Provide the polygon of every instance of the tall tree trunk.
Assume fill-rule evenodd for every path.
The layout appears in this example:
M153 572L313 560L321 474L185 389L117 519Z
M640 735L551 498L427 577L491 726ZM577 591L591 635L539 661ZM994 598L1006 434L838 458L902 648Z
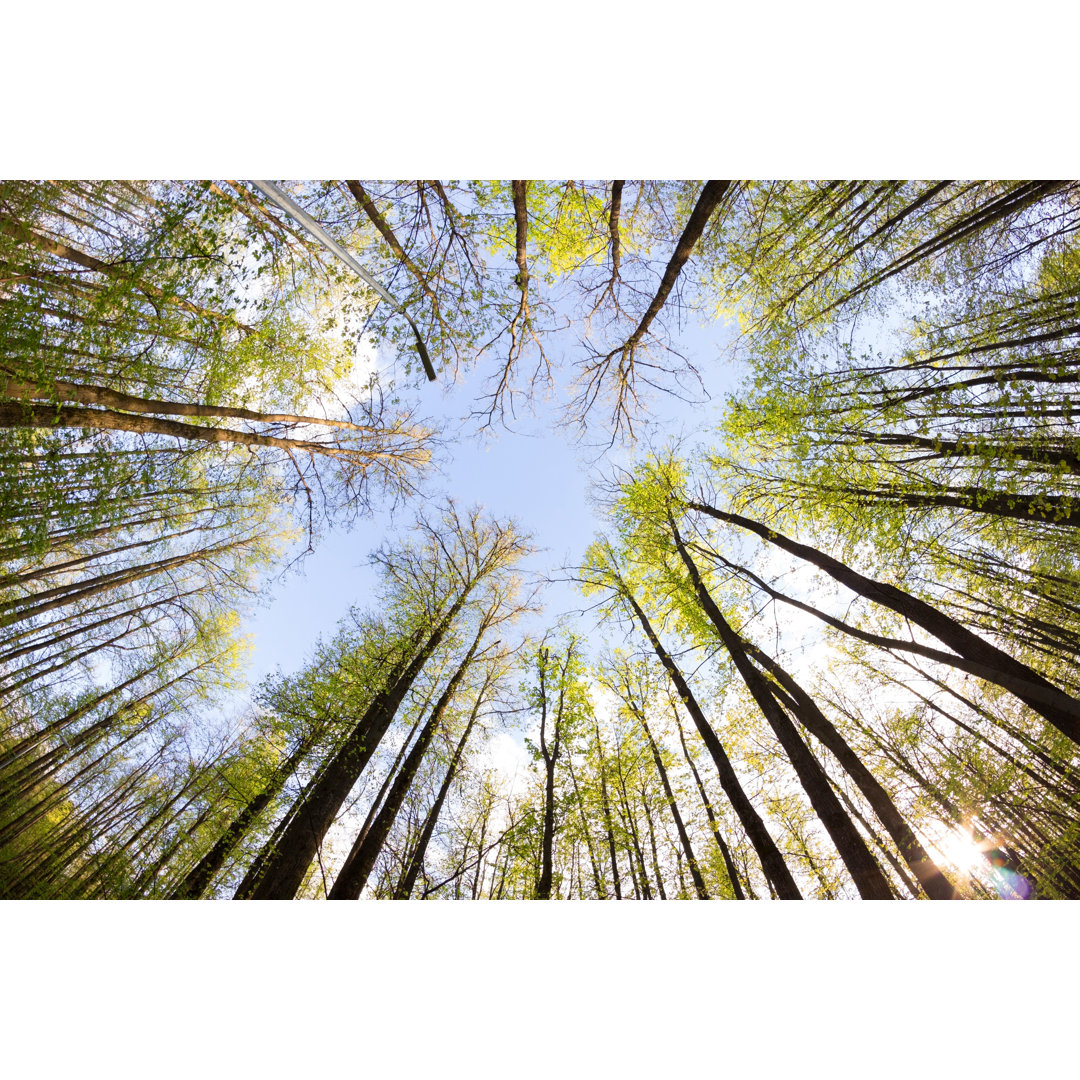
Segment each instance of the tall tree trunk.
M285 438L227 428L200 426L150 415L121 412L104 408L34 405L23 402L0 402L0 428L67 428L122 431L138 434L157 434L193 441L236 444L249 447L273 447L288 451L326 456L376 465L390 453L397 453L390 444L401 438L406 444L418 440L419 432L396 431L392 429L371 431L373 445L369 448L351 447L311 440ZM426 451L406 445L400 451L411 464L419 464L426 456Z
M214 845L197 863L171 895L170 899L196 899L202 896L214 877L225 863L237 845L264 809L279 794L290 777L312 749L314 739L305 739L300 742L296 749L274 772L263 789L248 801L234 820Z
M545 766L544 806L541 848L541 870L535 893L535 899L542 900L550 899L553 880L553 853L555 826L554 814L555 810L555 771L560 752L562 730L566 672L569 667L574 647L572 642L568 647L564 661L559 693L554 716L554 733L550 747L547 740L546 727L548 717L546 679L550 653L547 647L542 646L539 651L539 675L541 710L540 747Z
M1044 522L1072 528L1080 528L1080 504L1073 496L1049 494L995 493L976 487L947 489L942 493L927 493L907 492L888 489L868 489L847 487L840 490L872 502L890 502L913 508L953 508L1026 522Z
M473 659L482 637L488 628L488 620L484 620L471 646L451 678L404 762L376 818L364 836L358 838L337 877L328 897L332 900L353 900L359 898L427 750Z
M753 665L739 637L725 619L706 588L695 564L684 544L673 516L669 512L668 520L678 552L686 568L700 605L713 626L766 719L785 751L812 805L828 832L864 899L893 899L893 893L884 874L834 793L825 773L808 748L772 691L771 686Z
M684 757L690 768L704 806L716 842L721 854L736 899L741 900L746 898L742 888L740 878L729 849L720 832L714 810L693 758L688 749L677 709L675 709L675 716Z
M731 185L731 180L710 180L705 182L698 199L672 254L656 292L635 330L618 351L632 353L648 332L652 323L663 308L683 268L691 256L707 225Z
M567 757L567 763L581 820L582 828L596 892L597 898L605 898L606 892L601 880L598 862L594 851L590 826L584 807L577 779L573 768L572 757Z
M807 545L790 540L764 525L741 516L724 512L702 503L689 501L687 507L728 523L747 529L772 544L814 565L854 592L902 615L932 634L962 657L980 665L983 678L1007 689L1074 742L1080 745L1080 701L1061 691L1037 672L979 637L951 618L920 599L893 586L865 577L831 556Z
M879 818L930 899L946 900L955 898L953 888L927 853L903 818L892 799L813 700L788 673L757 646L744 642L749 654L773 675L790 696L787 703L796 719L835 756Z
M477 694L472 713L452 757L445 776L421 830L403 876L394 893L393 900L408 900L413 891L423 866L423 861L443 807L457 771L459 762L480 711L482 694Z
M606 772L598 722L594 716L594 727L596 736L599 765L602 808L604 816L606 833L613 876L615 899L622 899L621 886L608 790L606 780Z
M652 894L636 824L630 806L622 770L621 760L617 759L617 766L622 808L625 828L631 842L630 865L636 894L639 899L643 896L645 900L652 900ZM636 856L637 873L634 869L634 856Z
M846 791L838 784L833 782L834 789L852 817L860 823L875 845L900 879L912 898L920 898L920 888L918 882L910 877L901 862L883 841L866 817L852 801Z
M672 790L666 768L665 768L657 745L647 724L643 709L639 709L628 701L628 703L640 722L648 740L654 763L661 780L664 791L697 894L699 899L710 899L709 895ZM627 696L629 698L629 686L626 686Z
M389 671L386 686L376 696L344 744L306 791L302 793L276 848L265 860L259 881L251 887L249 897L238 892L237 898L266 899L292 899L301 884L321 841L341 806L389 727L408 689L438 646L471 591L473 583L468 584L418 652L409 659L402 659Z
M666 900L667 898L659 863L654 824L646 789L642 787L642 803L648 828L651 852L655 877L659 894L661 900Z
M767 878L774 884L777 893L784 899L802 899L801 894L775 843L769 834L762 820L746 796L723 747L696 700L682 673L664 648L646 615L622 579L616 576L620 592L630 606L649 641L668 674L716 765L722 787L757 853Z
M85 405L101 406L119 411L143 414L159 414L221 419L238 419L267 424L281 423L330 427L335 429L373 433L373 428L348 422L304 415L277 413L264 413L241 408L143 398L100 386L73 383L56 379L49 379L40 386L10 378L0 391L0 396L24 400L70 401Z

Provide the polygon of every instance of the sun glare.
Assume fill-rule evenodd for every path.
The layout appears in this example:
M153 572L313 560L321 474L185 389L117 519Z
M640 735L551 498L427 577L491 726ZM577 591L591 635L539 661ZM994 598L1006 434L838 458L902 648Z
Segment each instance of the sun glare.
M944 860L955 869L964 873L968 873L986 864L983 849L966 830L949 828L944 830L934 845L940 852Z

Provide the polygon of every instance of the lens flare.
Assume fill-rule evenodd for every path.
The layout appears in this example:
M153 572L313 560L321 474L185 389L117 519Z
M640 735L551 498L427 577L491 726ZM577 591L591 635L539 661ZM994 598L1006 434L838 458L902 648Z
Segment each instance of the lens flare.
M999 898L1009 900L1036 899L1035 883L1021 873L1014 859L997 846L997 839L988 837L976 842L969 826L940 823L931 845L940 856L943 862L966 878L974 879L993 889Z
M935 843L943 858L950 866L966 874L986 865L984 852L968 831L949 828Z

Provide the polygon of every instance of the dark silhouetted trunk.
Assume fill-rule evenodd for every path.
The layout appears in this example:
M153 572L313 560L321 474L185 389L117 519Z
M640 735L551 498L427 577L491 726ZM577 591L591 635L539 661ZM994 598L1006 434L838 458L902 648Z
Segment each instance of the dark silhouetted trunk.
M282 790L289 778L311 750L314 740L302 740L295 751L276 769L265 787L249 801L214 845L200 860L171 895L170 899L197 899L204 893L213 878L224 865L234 849L262 812Z
M598 723L594 716L594 727L596 736L599 765L601 796L609 854L612 868L615 898L622 899L620 877L618 868L616 846L614 836L609 796L606 782L605 767Z
M1037 672L979 637L945 614L922 600L891 585L868 578L821 551L782 536L766 526L741 516L724 512L699 502L688 502L688 507L728 523L747 529L772 544L814 565L857 594L882 605L911 620L963 657L979 665L981 676L1010 691L1074 742L1080 744L1080 702L1056 687Z
M545 646L539 650L539 683L541 707L540 747L545 769L544 805L541 850L541 868L534 898L540 900L550 899L553 880L553 853L555 826L555 770L560 755L565 694L565 680L573 652L572 643L567 649L553 721L553 735L549 745L547 731L548 714L546 681L550 652Z
M582 831L585 842L597 898L605 898L606 892L602 882L597 858L594 849L589 820L584 807L576 774L573 768L572 758L568 757L567 764L581 820ZM579 891L582 889L579 881Z
M468 651L451 678L401 767L378 814L365 835L358 838L337 877L328 897L332 900L358 899L361 894L430 744L472 661L489 624L485 619Z
M681 672L663 646L647 617L621 578L617 578L621 592L631 607L646 636L664 667L715 763L722 787L757 853L767 878L774 884L777 893L784 899L802 899L801 894L775 843L769 834L762 820L746 796L723 747L696 700Z
M788 757L815 811L825 826L863 899L894 899L893 892L883 872L833 791L826 774L808 748L772 691L770 684L752 664L740 638L726 620L706 589L697 568L683 542L673 517L669 514L668 520L677 549L689 575L700 605L719 635L739 672Z
M689 765L705 809L716 842L721 854L736 899L741 900L746 898L743 891L740 878L729 849L720 832L714 810L695 763L687 747L683 730L676 711L676 720L680 741L685 759Z
M654 873L660 898L665 901L667 898L659 863L654 824L650 806L645 788L641 788L642 804L644 810L649 837Z
M389 672L386 685L376 696L344 744L301 796L275 849L265 859L259 881L250 888L250 894L238 892L237 898L266 899L290 899L294 897L328 828L390 725L398 708L415 679L438 646L472 589L469 585L439 623L422 648L410 658L399 661Z
M416 880L423 868L426 852L454 778L461 758L477 717L481 700L478 698L464 732L458 743L435 800L429 811L405 873L394 894L394 899L409 899Z
M704 185L665 270L657 290L637 327L620 349L632 352L642 341L662 309L707 225L731 185L731 181L709 180Z
M665 794L687 863L689 867L695 890L699 899L710 899L673 793L667 772L660 755L659 750L646 721L643 710L636 708L627 701L642 726L648 740L654 763L660 776ZM626 694L629 696L629 687Z
M892 799L813 700L791 676L758 647L745 642L748 653L773 675L790 696L790 708L797 720L835 756L879 818L930 899L946 900L955 898L953 888L927 853L903 818Z

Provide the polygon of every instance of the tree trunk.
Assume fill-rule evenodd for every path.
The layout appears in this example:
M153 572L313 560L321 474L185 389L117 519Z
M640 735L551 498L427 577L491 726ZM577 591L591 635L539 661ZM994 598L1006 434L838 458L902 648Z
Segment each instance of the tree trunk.
M769 834L762 820L746 796L723 747L693 695L684 677L664 648L647 617L621 578L616 578L621 592L632 609L645 634L669 676L716 765L722 788L730 801L760 859L765 873L782 899L802 899L801 894L776 845Z
M427 750L471 663L489 623L485 620L466 655L454 673L404 762L375 820L366 834L358 839L342 867L328 896L332 900L354 900L359 898Z
M652 900L652 894L639 837L631 808L629 802L622 770L621 760L617 760L617 767L625 829L631 841L630 863L635 892L639 899L643 896L645 900ZM638 873L634 869L634 856L636 856Z
M281 791L289 778L311 750L314 740L302 740L295 751L275 770L264 789L249 800L234 820L210 850L204 855L169 897L176 900L197 899L202 895L242 838L264 809Z
M930 857L904 819L892 799L813 700L792 677L760 649L747 643L748 652L772 674L790 695L791 707L796 719L835 756L879 818L929 897L938 900L955 899L953 888Z
M731 181L710 180L705 182L695 206L676 245L656 292L636 329L618 351L631 352L639 345L666 302L683 268L692 254L710 219L731 185Z
M567 765L579 811L583 834L590 863L596 895L598 899L606 898L606 891L602 883L597 859L594 851L589 821L586 815L576 775L573 768L572 757L567 757Z
M419 651L409 660L403 659L390 670L384 689L378 693L345 743L306 791L302 793L276 849L266 857L260 880L250 889L250 899L292 899L300 885L323 837L389 726L407 691L446 633L472 588L473 581L464 590ZM237 898L249 898L238 891Z
M736 899L741 900L746 898L742 888L740 878L729 849L720 832L715 813L702 780L687 746L681 723L676 708L675 713L683 754L690 768L704 806L716 842L721 854Z
M643 786L642 791L642 803L648 829L654 872L660 899L665 901L667 897L659 864L657 846L653 819L646 791Z
M546 734L547 706L546 676L550 653L546 646L539 649L539 677L541 706L540 747L545 766L545 788L541 851L541 870L534 898L540 900L550 899L553 877L553 852L555 825L554 816L554 802L555 771L560 752L566 672L569 667L573 651L573 643L568 646L564 661L559 695L554 717L554 735L549 749Z
M667 772L664 766L656 743L648 727L643 711L631 706L641 724L648 740L654 763L661 779L664 791L697 894L699 899L710 899L671 787ZM626 691L629 697L629 686Z
M807 545L793 541L756 522L741 516L724 512L704 504L692 501L685 504L690 508L753 532L761 538L823 570L849 589L902 615L929 632L962 657L980 665L985 671L983 677L1007 689L1074 742L1080 745L1080 701L1063 692L1035 671L979 637L951 618L920 599L893 586L865 577L834 558Z
M877 861L866 847L853 823L835 795L824 771L809 750L772 691L770 685L751 663L739 637L727 622L705 587L695 563L684 545L673 516L669 510L668 520L677 549L689 575L700 605L714 627L771 728L783 747L812 805L828 832L864 899L893 899L893 893Z
M417 440L420 433L389 429L372 432L372 448L351 447L309 440L285 438L225 428L202 426L146 415L121 412L100 408L34 405L23 402L0 402L0 428L66 428L121 431L139 434L159 434L189 441L234 444L250 447L272 447L294 452L325 456L375 465L383 463L383 459L398 453L392 446L393 440L403 438L407 444ZM400 450L402 462L419 465L426 458L427 451L407 445Z
M598 722L594 716L594 725L597 743L597 750L600 769L600 777L602 808L604 815L609 854L612 868L615 895L615 899L622 899L620 878L617 861L616 846L613 831L613 825L606 779L606 773Z

